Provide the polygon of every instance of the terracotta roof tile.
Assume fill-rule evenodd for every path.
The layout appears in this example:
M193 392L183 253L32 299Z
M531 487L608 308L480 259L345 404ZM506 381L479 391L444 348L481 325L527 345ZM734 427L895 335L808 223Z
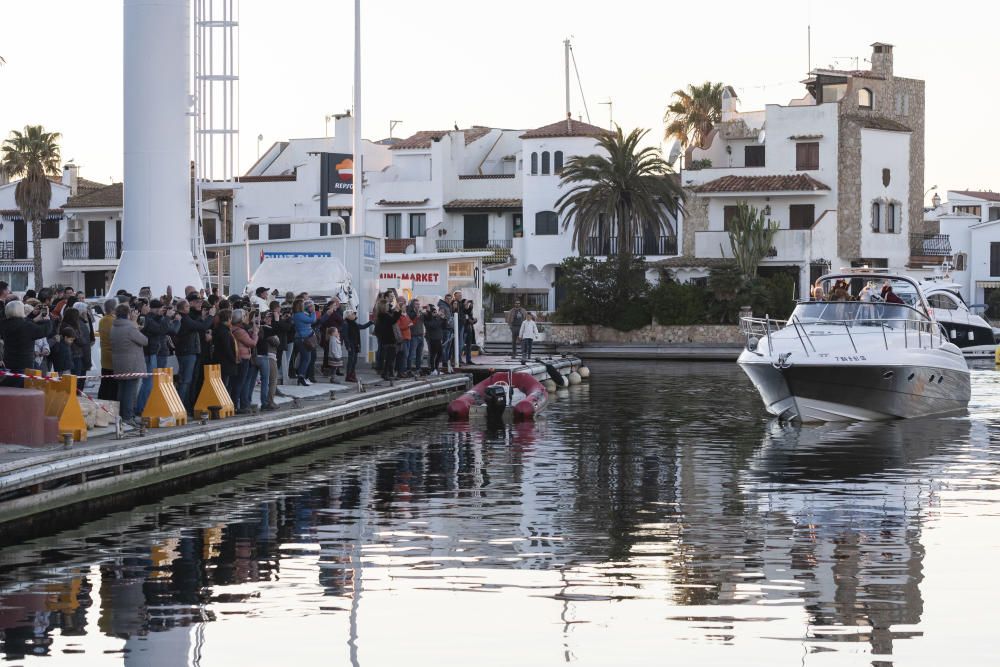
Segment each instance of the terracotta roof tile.
M115 183L89 192L85 194L79 194L68 199L64 206L65 209L80 208L123 208L123 183Z
M480 180L503 179L514 179L516 174L464 174L458 176L459 180Z
M787 191L812 191L831 190L828 186L806 174L796 174L794 175L757 176L725 176L692 188L696 192L702 193L725 192L764 192Z
M430 131L424 130L416 133L405 139L399 140L394 143L390 146L390 150L411 149L423 149L430 148L432 142L438 141L448 134L449 130L436 130ZM483 137L489 132L491 128L482 126L475 126L462 130L465 135L465 144L467 145Z
M495 198L491 199L458 199L450 201L443 206L446 211L457 210L518 210L522 208L522 199L518 198Z
M992 201L1000 202L1000 192L986 191L970 191L954 190L956 194Z
M609 134L606 129L579 121L568 118L551 124L525 132L519 137L523 139L569 137L597 137Z
M734 265L733 259L719 258L700 258L688 256L680 256L649 262L650 266L662 268L704 268L708 269L717 268Z
M376 202L376 205L390 207L409 207L425 205L429 200L427 197L421 200L389 200L383 199Z

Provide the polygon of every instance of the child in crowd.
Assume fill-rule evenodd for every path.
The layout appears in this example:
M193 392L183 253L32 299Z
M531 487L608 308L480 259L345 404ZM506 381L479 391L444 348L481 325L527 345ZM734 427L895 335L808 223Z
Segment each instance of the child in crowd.
M328 363L331 373L331 382L335 382L335 377L340 374L340 370L344 364L344 355L340 329L336 327L331 327L327 329L328 351Z
M56 337L56 342L50 346L50 360L54 371L61 374L67 372L71 372L73 364L72 349L76 336L75 330L71 327L66 326L60 330L60 336Z

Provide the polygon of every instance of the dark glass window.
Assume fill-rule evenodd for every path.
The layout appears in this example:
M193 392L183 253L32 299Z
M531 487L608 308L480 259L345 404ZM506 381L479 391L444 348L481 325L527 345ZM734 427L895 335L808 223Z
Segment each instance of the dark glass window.
M558 215L552 211L543 211L536 213L535 228L536 235L554 235L558 234Z
M291 239L291 224L268 224L268 240L274 240Z
M550 153L546 151L542 153L541 167L541 171L542 175L550 173Z
M259 240L259 225L254 224L247 227L247 238L250 240Z
M765 167L765 146L761 145L749 145L744 147L745 159L745 167Z
M557 174L561 173L563 166L563 151L554 151L554 173Z
M426 213L411 213L409 217L410 225L410 237L413 238L426 236Z
M538 174L538 155L536 151L531 154L530 163L531 165L530 172L533 176Z
M402 233L402 221L401 214L397 213L385 214L385 237L391 239L396 239L403 238Z

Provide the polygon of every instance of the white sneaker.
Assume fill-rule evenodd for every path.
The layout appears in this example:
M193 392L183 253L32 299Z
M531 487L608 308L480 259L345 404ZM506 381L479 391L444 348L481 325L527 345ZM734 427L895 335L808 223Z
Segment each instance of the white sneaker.
M303 383L304 381L305 386L312 386L313 383L310 380L303 378Z
M435 370L430 373L429 372L429 376L438 376L440 373L436 370Z

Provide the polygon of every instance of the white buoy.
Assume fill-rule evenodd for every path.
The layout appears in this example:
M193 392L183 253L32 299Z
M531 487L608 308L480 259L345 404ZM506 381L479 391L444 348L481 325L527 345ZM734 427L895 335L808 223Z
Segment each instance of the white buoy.
M577 385L581 384L582 380L581 376L578 372L572 371L568 377L570 385Z
M578 370L580 377L587 380L590 376L590 369L585 366L581 366Z
M557 391L557 386L554 381L550 379L543 380L543 385L548 393L553 393Z

